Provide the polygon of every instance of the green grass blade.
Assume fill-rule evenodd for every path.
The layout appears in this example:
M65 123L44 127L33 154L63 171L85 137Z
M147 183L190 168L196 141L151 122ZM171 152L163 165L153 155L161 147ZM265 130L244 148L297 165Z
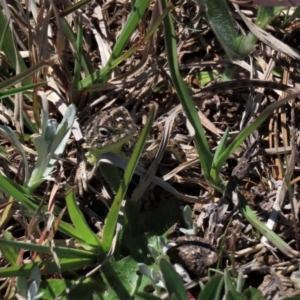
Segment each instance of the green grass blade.
M57 272L58 268L56 262L50 261L43 261L41 262L31 263L19 266L15 266L3 268L0 269L0 277L3 278L7 277L24 276L30 276L33 266L37 266L41 271L42 269L42 274L49 274ZM60 262L61 271L68 271L85 268L93 263L94 260L90 258L84 258L80 259L76 258L62 258Z
M6 240L2 238L0 238L0 243L1 247L3 245L12 247L16 249L22 249L39 252L40 253L45 253L50 254L52 253L50 247L44 245L34 244L30 242L25 242ZM96 254L92 252L83 250L75 249L73 249L69 247L55 247L54 245L53 250L57 255L60 258L86 258L95 259Z
M28 209L32 211L36 210L38 206L32 201L31 202L29 191L16 183L7 178L2 175L0 175L0 189L5 192L9 195L15 198L19 201Z
M289 23L293 21L297 18L298 18L298 17L300 13L300 6L296 7L292 14L292 15L287 18L286 19L281 26L281 28L283 28Z
M25 188L21 186L7 178L1 175L0 176L0 189L16 199L24 205L30 212L35 212L38 208L38 204L35 204L35 202L40 203L41 199L36 197L31 199L31 195L28 189ZM61 221L59 225L59 230L60 230L67 235L82 242L85 242L74 227L65 222ZM36 201L33 200L35 199Z
M70 217L75 228L85 242L87 244L93 247L100 247L100 241L98 237L96 235L90 228L87 223L81 211L80 211L76 202L74 191L68 187L67 188L66 203Z
M6 35L7 36L6 34L9 29L9 22L6 22L5 27L3 29L0 40L0 50L1 52L3 48L3 44L5 40Z
M54 62L57 57L55 56L48 60L42 61L41 61L35 65L25 70L19 74L12 77L1 82L0 83L0 91L3 90L4 90L17 83L21 81L26 81L25 79L35 73L42 69L42 68L47 67ZM28 85L33 84L30 82L28 83L25 84Z
M224 152L226 148L226 144L229 132L229 128L227 128L222 137L216 151L214 156L212 165L214 166L219 156ZM219 173L217 173L215 168L213 166L210 173L210 177L211 176L213 182L216 184L216 188L220 187L219 186L218 182L220 181L220 177ZM222 190L221 188L220 192Z
M178 96L183 107L184 111L195 130L195 141L200 160L204 175L208 179L210 179L210 169L212 164L213 158L209 148L205 133L192 99L188 90L180 75L179 71L177 55L176 40L176 36L170 13L169 13L164 20L165 39L167 55L169 64L171 77ZM162 1L165 10L167 7L167 0Z
M131 157L125 171L122 182L116 195L110 210L104 226L103 233L102 245L105 251L107 251L110 249L115 229L117 225L118 216L122 205L122 201L125 197L126 193L128 187L134 172L134 170L137 165L140 156L142 152L148 135L151 129L152 124L155 116L155 110L153 109L150 114L148 119L143 129L135 147Z
M74 12L75 12L82 7L86 5L93 0L82 0L80 1L79 1L68 7L60 13L60 17L63 19L66 16Z
M17 248L10 246L12 245L7 245L1 244L1 252L3 256L11 265L15 265L17 263L18 253ZM13 241L13 237L11 233L6 231L3 231L2 233L4 238L9 241Z
M275 110L279 108L284 104L300 95L300 91L294 91L296 92L288 96L281 100L275 102L269 105L252 124L242 130L233 141L220 155L215 161L213 165L214 171L217 174L219 174L225 162L234 151L234 150L242 144L248 136L262 124L273 112Z
M129 39L136 28L139 21L144 15L149 3L149 0L138 0L134 6L130 15L122 31L122 32L115 45L110 58L107 63L105 67L95 72L80 82L80 87L85 88L93 83L100 82L106 82L108 79L110 74L117 65L125 59L124 57L120 58L121 54L123 51ZM127 56L131 55L130 51Z
M16 88L13 88L8 90L2 91L1 89L0 94L0 99L1 99L12 96L18 93L27 91L28 90L32 89L36 87L46 86L47 82L39 82L41 83L32 84Z
M110 58L107 63L107 67L108 66L116 59L121 55L138 24L138 23L143 17L148 7L150 1L148 0L137 0L133 6L130 14L125 25L122 30L121 34L118 39L115 45ZM109 72L104 78L100 78L102 82L106 82L109 78L110 74Z
M65 19L61 19L61 25L66 36L68 40L74 49L76 49L76 44L78 39L76 39L76 37L74 33ZM85 73L85 74L90 75L94 70L92 65L84 52L82 52L81 59L81 65Z
M296 257L300 257L300 253L294 250L284 241L274 232L269 229L266 225L257 219L254 213L251 209L243 195L241 193L237 192L239 209L242 214L251 225L255 228L263 235L276 247L283 253L288 256L293 258Z
M234 290L235 290L232 280L232 278L230 276L229 272L226 270L224 270L224 280L225 292L226 296L228 292Z
M109 60L111 62L110 63L106 65L106 66L87 77L80 82L80 88L83 89L90 91L94 91L98 89L98 85L92 85L93 83L100 82L105 82L107 75L109 75L111 71L141 47L141 45L142 45L149 40L159 26L170 9L170 7L167 8L159 18L157 21L148 33L142 39L139 43L135 45L123 54L119 56L115 59L113 61Z

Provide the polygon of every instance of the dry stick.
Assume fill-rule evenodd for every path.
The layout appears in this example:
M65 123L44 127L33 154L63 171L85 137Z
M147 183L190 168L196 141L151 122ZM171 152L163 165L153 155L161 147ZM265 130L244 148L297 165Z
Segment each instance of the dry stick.
M292 148L292 152L289 164L287 171L290 171L290 163L292 166L294 170L296 159L296 141L295 122L295 106L293 101L291 117L292 128L291 133L292 133L291 140ZM293 197L292 196L290 192L289 194L289 198L291 206L292 216L292 221L294 226L295 232L296 247L298 251L300 250L300 246L299 237L297 231L296 212L294 205ZM290 176L293 174L289 173L285 173L288 175L286 176ZM291 182L289 182L290 186L291 188Z
M262 87L268 89L275 89L288 92L291 91L291 92L296 90L295 89L290 87L290 86L280 83L269 81L260 80L252 79L237 79L237 80L222 82L213 85L205 88L201 90L201 92L194 95L192 96L195 97L200 97L202 101L203 100L214 95L215 94L229 90L233 90L243 88L249 88Z

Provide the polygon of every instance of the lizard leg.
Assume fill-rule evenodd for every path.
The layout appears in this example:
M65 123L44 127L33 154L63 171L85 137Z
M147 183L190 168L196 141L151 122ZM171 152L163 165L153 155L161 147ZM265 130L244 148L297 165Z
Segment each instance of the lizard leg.
M82 149L80 149L82 148L78 149L78 162L79 160L78 166L76 171L75 180L75 186L76 192L78 192L80 196L83 196L84 192L88 190L87 181L88 183L87 165L87 161Z

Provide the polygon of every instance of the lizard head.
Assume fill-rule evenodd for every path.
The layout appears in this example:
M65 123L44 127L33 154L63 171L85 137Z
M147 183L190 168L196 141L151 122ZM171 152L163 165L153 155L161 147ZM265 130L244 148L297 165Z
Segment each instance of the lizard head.
M84 132L85 143L83 147L88 150L89 154L97 158L102 154L109 152L120 153L123 144L127 142L138 130L137 126L132 119L128 111L123 107L118 107L105 111L101 111L95 115L90 118L84 125L83 134Z

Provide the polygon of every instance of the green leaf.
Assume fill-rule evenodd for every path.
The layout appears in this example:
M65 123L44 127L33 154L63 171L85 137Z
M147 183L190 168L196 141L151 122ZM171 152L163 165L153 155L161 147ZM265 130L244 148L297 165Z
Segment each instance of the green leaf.
M9 179L1 175L0 176L0 189L16 199L24 205L31 213L37 210L39 206L34 202L40 203L41 199L37 197L31 199L30 192L25 188L21 186ZM72 226L62 221L60 221L59 228L62 232L71 237L78 240L84 242L84 240L82 241L82 237L78 234L77 230Z
M28 287L27 279L25 277L17 276L16 279L16 284L18 292L18 293L26 299L27 295Z
M282 11L285 7L281 6L260 6L258 10L257 19L255 23L256 23L256 25L263 29L273 20L278 13Z
M60 299L63 300L77 300L92 299L92 296L96 293L102 294L105 288L102 279L98 276L93 276L92 278L88 278L79 285L66 296ZM39 291L44 291L43 299L48 300L54 299L60 295L64 291L68 288L75 284L76 280L56 279L49 279L42 282Z
M40 298L41 297L43 293L39 293L39 287L42 280L40 270L36 267L38 266L33 266L29 279L28 283L29 283L27 294L27 298L30 299L36 300Z
M198 0L197 1L202 7L205 12L206 16L206 20L224 49L227 55L231 58L242 58L248 55L252 50L257 40L256 36L251 33L249 33L246 37L238 34L234 21L231 15L228 7L225 0ZM264 7L259 7L256 23L259 27L264 28L271 22L278 12L284 8L282 7Z
M182 210L182 215L185 225L187 228L188 229L194 229L194 222L192 216L192 210L190 206L191 205L186 205Z
M225 300L243 300L242 296L237 292L234 290L229 290L226 294Z
M137 300L160 300L161 298L156 296L152 294L142 293L138 293L136 294L134 299Z
M160 267L163 277L164 282L169 295L170 296L174 295L176 299L181 300L188 299L188 296L183 284L182 278L180 276L175 270L173 266L165 259L162 258L160 261Z
M244 42L245 38L243 36L239 36L232 17L227 6L226 1L222 0L196 0L202 7L206 14L206 20L224 49L227 55L231 58L241 58L247 56L253 47L253 43L248 42L246 43Z
M206 300L208 299L213 300L217 300L222 299L222 290L224 279L225 278L221 275L218 275L209 280L209 281L205 286L198 298L198 300Z
M56 134L55 135L54 139L51 146L50 153L54 153L54 155L59 157L64 151L66 145L71 133L72 126L73 126L76 114L76 107L72 104L70 105L69 105L66 111L60 124L58 125Z
M22 203L25 207L31 211L35 211L38 207L30 198L30 192L25 188L21 186L9 179L1 175L0 176L0 189L5 192L9 195L15 198Z
M195 72L195 75L198 80L201 87L204 86L209 83L216 79L216 78L220 76L220 72L217 70L213 70L211 71L207 71Z
M11 265L15 265L17 263L18 253L17 249L16 248L11 246L12 245L7 245L1 244L1 252L4 257ZM13 237L11 233L6 231L2 232L4 238L9 241L13 241Z
M227 292L231 291L235 291L235 287L233 286L232 279L230 276L229 272L226 269L224 272L224 280L225 292L227 296Z
M261 293L261 292L254 288L250 288L246 289L243 293L243 295L242 299L245 300L266 300L266 299ZM285 299L287 299L286 297Z
M100 249L100 240L95 233L91 230L79 208L76 202L75 195L72 189L68 187L68 192L66 197L66 201L69 214L73 224L78 232L81 236L83 241L87 244L93 247L98 247L96 248Z
M131 257L127 257L119 261L115 261L112 259L102 267L101 271L104 281L110 288L105 292L104 299L130 299L130 298L138 288L140 283L140 276L135 272L138 270L137 263Z
M26 186L32 191L40 184L45 180L50 180L51 178L50 174L56 166L57 160L63 153L68 140L70 136L72 127L75 119L76 109L72 103L67 109L61 122L57 127L56 120L49 120L46 112L42 110L42 134L36 137L33 142L38 153L38 157L33 171L29 180Z

